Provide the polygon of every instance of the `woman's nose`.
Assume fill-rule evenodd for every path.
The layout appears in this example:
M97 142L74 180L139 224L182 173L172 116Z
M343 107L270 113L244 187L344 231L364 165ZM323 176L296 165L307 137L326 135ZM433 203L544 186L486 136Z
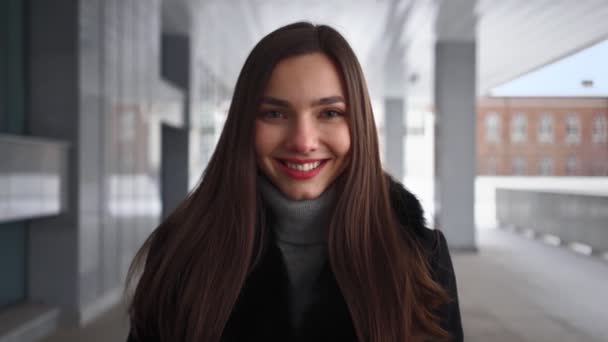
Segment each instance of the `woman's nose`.
M304 153L315 151L318 147L318 129L313 121L309 118L297 118L292 124L287 140L287 148L293 152Z

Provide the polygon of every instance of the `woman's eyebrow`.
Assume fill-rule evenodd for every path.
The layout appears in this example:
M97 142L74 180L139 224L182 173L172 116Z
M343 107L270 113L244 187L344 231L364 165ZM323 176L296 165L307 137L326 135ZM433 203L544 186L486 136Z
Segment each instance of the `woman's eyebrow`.
M264 104L274 105L276 106L288 108L290 107L290 105L288 101L275 98L274 97L264 96L263 98L262 96L261 103Z
M329 105L339 103L345 103L345 99L341 96L338 95L334 96L324 97L311 102L311 106ZM264 96L261 100L261 104L266 104L273 105L281 107L289 108L290 104L289 101L284 100L268 96Z
M312 106L327 105L338 103L345 103L345 99L341 96L336 95L336 96L325 97L314 101L311 104Z

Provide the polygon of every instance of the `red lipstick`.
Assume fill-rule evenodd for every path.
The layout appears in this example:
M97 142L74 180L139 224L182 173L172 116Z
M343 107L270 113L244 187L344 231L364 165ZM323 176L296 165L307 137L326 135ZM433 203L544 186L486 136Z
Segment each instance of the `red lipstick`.
M282 171L289 176L294 179L299 180L303 180L310 179L316 176L322 169L326 165L327 160L319 159L274 159ZM320 162L320 163L316 168L306 171L299 170L290 168L286 165L287 162L295 164L305 164L309 163Z

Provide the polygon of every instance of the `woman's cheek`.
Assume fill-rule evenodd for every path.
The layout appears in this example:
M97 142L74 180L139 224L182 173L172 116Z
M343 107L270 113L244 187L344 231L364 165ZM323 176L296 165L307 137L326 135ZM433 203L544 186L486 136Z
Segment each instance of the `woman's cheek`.
M338 141L335 142L336 146L338 146L338 150L336 152L343 156L347 155L350 150L351 142L349 128L348 126L345 122L344 124L340 129L339 133L335 135L335 136Z

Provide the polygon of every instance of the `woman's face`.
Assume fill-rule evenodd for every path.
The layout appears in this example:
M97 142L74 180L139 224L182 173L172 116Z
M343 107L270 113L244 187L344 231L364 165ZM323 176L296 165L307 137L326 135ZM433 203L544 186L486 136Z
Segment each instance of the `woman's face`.
M321 53L312 53L285 59L276 65L265 90L257 113L255 132L255 145L258 165L267 177L289 198L295 200L313 199L319 196L336 178L345 168L347 155L350 149L350 138L345 97L340 76L337 69L328 57Z

